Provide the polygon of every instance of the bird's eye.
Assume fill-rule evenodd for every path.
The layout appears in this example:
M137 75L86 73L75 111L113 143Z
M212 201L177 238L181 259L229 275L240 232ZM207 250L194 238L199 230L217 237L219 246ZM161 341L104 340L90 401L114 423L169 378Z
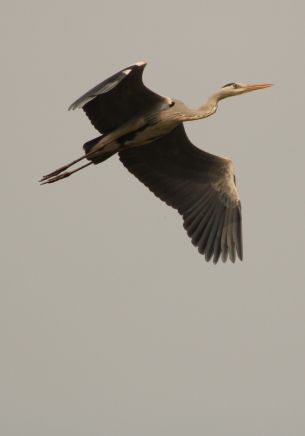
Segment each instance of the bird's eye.
M234 89L238 89L239 87L240 86L236 83L233 83L233 87Z

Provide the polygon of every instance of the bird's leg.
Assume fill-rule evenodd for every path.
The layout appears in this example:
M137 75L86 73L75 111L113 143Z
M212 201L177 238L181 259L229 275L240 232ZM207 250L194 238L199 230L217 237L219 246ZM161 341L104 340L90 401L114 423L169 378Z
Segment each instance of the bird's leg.
M126 128L123 129L120 129L116 132L108 134L105 138L103 137L100 143L95 144L95 149L97 145L99 146L99 148L89 152L69 163L55 170L48 174L43 176L39 182L42 184L51 178L52 182L62 179L66 177L74 172L62 173L72 166L82 160L98 154L107 146L111 145L112 143L126 131ZM58 176L62 174L61 178ZM88 166L86 165L80 168Z
M40 181L42 181L57 175L64 171L70 167L84 158L86 156L83 156L75 160L70 163L59 168L46 175L44 175Z
M39 182L41 183L46 181L49 179L53 178L58 175L65 171L72 166L82 160L91 156L99 151L100 150L96 150L88 153L73 161L55 170L48 174L43 176ZM69 174L69 175L73 173L74 171L70 173ZM65 177L60 177L63 178L68 176L63 176ZM58 180L60 179L59 177Z
M70 176L71 175L92 164L94 163L92 162L90 162L72 171L68 171L60 173L60 174L58 173L51 177L49 174L49 177L46 179L41 179L41 185L43 185L49 183L53 183L60 180Z

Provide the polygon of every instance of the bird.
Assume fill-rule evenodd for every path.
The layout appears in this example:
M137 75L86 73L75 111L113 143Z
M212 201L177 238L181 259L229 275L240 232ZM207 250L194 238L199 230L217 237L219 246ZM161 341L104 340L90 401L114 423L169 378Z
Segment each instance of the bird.
M242 261L243 252L241 202L236 186L232 160L206 152L192 144L185 131L183 122L207 118L216 112L219 103L222 99L273 86L269 83L247 84L236 82L228 83L216 91L201 105L196 109L191 109L178 99L160 95L147 88L141 77L148 62L140 61L121 70L91 89L70 105L69 110L82 108L95 128L99 131L101 135L83 144L84 153L81 157L42 177L40 184L52 183L65 178L78 171L92 164L99 164L117 153L122 164L153 193L168 205L176 209L183 218L183 225L193 244L207 261L213 260L214 265L221 259L225 263L228 258L234 263L237 257ZM71 166L86 158L89 162L71 171L67 171Z

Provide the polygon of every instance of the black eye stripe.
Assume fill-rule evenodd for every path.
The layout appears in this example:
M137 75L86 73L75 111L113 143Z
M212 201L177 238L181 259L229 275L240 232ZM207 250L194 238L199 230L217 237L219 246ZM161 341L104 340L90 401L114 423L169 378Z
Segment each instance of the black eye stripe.
M223 88L231 86L235 87L233 88L238 88L239 86L239 85L233 82L231 83L229 83L223 86Z

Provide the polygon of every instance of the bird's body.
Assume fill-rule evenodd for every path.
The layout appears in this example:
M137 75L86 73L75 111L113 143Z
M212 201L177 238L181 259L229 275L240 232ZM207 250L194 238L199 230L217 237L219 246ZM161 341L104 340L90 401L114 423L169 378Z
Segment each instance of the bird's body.
M198 115L192 115L192 111L185 106L183 102L166 97L163 102L158 103L147 112L133 118L117 128L112 132L102 137L90 150L90 152L105 152L116 147L117 151L137 146L143 145L156 140L168 134L182 122L192 119L204 118ZM97 160L97 153L93 160Z
M198 247L199 252L204 253L207 261L211 259L216 263L221 255L223 262L229 257L234 263L236 254L242 259L241 209L239 196L236 189L232 161L204 152L193 145L187 137L182 122L195 120L212 115L217 109L218 102L223 98L270 86L269 84L249 85L234 83L228 84L210 96L205 103L196 109L190 109L182 101L158 95L146 88L142 81L142 73L146 63L138 62L112 76L86 93L70 106L70 109L83 108L94 126L99 130L102 135L84 144L85 155L49 174L42 178L41 183L51 183L66 177L93 163L98 164L118 152L123 165L141 181L157 196L171 206L177 209L184 219L184 226L194 245ZM90 162L71 172L65 170L86 157Z
M117 144L118 150L146 144L155 140L167 134L176 127L180 123L174 117L173 111L165 105L157 105L155 109L154 107L151 111L134 118L127 122L110 133L104 136L92 147L91 152L100 150L107 149L107 145L115 143Z

